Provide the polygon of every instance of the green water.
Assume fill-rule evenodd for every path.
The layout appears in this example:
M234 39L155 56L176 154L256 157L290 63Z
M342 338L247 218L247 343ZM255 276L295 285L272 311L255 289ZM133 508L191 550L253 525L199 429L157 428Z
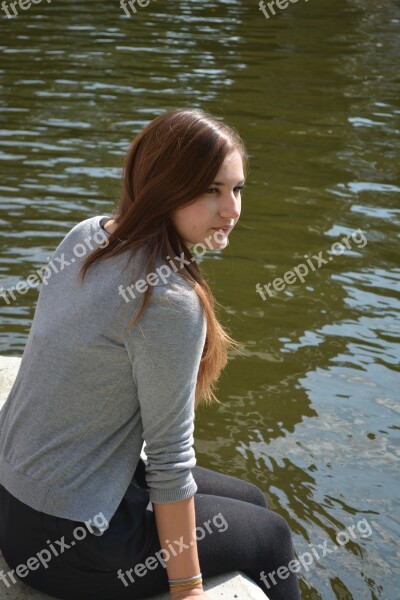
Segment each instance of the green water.
M178 106L201 107L238 128L248 145L252 167L243 197L241 218L224 252L206 254L201 265L216 296L226 309L219 315L234 337L247 344L243 356L234 355L222 378L218 394L224 405L198 411L195 436L198 464L250 480L263 489L270 506L290 521L297 554L339 546L300 571L303 599L399 599L399 587L399 412L400 252L399 102L400 4L394 0L301 0L266 20L255 1L155 1L128 18L115 0L55 0L33 6L12 19L1 17L0 113L1 117L0 178L0 286L8 290L43 266L66 232L79 221L98 214L109 214L119 194L119 170L124 152L137 131L158 114ZM0 354L21 356L26 341L39 292L35 287L7 305L0 296ZM255 284L268 285L307 259L315 265L304 278L261 298ZM351 243L342 254L330 254L330 246L347 234ZM352 526L355 538L338 546L334 536ZM356 243L350 235L360 229L367 243ZM316 255L326 260L317 268Z

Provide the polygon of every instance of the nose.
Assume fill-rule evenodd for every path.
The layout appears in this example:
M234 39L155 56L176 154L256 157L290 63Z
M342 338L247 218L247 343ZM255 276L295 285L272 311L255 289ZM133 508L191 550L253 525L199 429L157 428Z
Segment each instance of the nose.
M239 218L241 209L241 199L240 194L236 197L233 191L231 193L227 193L225 197L223 198L219 213L222 219L229 219L236 220Z

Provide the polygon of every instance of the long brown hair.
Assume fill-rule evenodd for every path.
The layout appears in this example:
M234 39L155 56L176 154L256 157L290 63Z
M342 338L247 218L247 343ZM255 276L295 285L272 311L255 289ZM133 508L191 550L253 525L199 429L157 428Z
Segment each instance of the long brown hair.
M147 274L153 271L157 254L163 257L185 256L186 264L179 268L180 274L196 291L205 313L207 324L206 338L197 378L195 408L202 401L206 404L219 401L214 394L214 388L219 377L228 360L228 349L241 349L242 344L233 339L222 327L215 314L215 307L220 305L214 297L189 249L174 227L170 217L173 211L192 202L209 188L226 157L234 150L238 150L241 156L245 173L248 167L248 158L244 144L236 130L199 109L177 109L158 116L139 132L131 144L125 157L124 166L122 196L112 216L115 228L107 246L97 248L84 261L80 271L82 283L87 270L94 262L131 250L130 260L141 246L148 250ZM139 310L127 329L134 326L141 316L151 297L151 286L148 286Z

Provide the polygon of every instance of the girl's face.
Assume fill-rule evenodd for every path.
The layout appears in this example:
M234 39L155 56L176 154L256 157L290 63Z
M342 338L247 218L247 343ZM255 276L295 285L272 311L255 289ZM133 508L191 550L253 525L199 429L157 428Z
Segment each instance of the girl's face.
M234 150L226 158L208 190L197 198L190 204L175 210L171 216L174 226L189 248L198 243L204 244L206 248L217 250L225 248L228 244L228 235L239 219L241 208L241 190L244 184L244 178L242 158L238 151Z

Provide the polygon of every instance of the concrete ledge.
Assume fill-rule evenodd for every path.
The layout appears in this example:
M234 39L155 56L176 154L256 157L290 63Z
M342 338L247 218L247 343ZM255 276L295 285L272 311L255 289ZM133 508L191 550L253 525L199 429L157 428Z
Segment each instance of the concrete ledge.
M239 571L229 573L208 578L204 580L203 585L205 591L211 600L268 600L266 595L262 591L255 583L244 574ZM18 372L21 358L17 357L8 357L0 356L0 411L7 398ZM11 584L9 588L0 580L0 600L25 600L29 599L38 600L54 600L54 598L31 588L22 581L18 580L16 584ZM0 570L7 574L10 568L5 561L0 548ZM148 600L169 600L169 593L156 596ZM143 449L141 456L145 459L147 458Z
M7 398L16 377L18 372L21 360L19 357L8 357L0 356L0 410Z
M211 600L266 600L266 597L258 586L245 575L237 571L217 576L204 580L203 585L205 591ZM0 582L0 600L57 600L53 597L33 589L21 581L19 581L7 588L3 582ZM3 570L6 575L10 569L0 552L0 572ZM150 600L169 600L169 594L166 593L152 597Z

